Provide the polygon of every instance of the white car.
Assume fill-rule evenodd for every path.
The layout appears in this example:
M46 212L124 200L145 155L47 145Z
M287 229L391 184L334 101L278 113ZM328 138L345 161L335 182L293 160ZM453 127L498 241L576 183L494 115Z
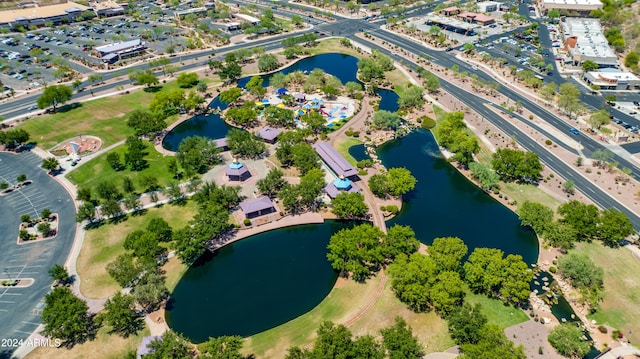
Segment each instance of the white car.
M38 108L38 106L37 105L33 105L29 107L28 110L29 111L37 110Z
M34 87L40 86L40 83L37 81L33 81L35 82L32 82L28 85Z

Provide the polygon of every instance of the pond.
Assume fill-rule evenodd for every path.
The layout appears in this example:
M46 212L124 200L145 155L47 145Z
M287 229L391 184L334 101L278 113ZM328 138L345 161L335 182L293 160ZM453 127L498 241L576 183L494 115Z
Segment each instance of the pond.
M326 259L326 249L331 234L350 225L336 221L328 221L320 225L304 225L276 230L256 235L222 248L214 255L208 254L186 272L175 289L167 306L166 319L171 328L184 334L195 343L206 341L210 336L233 335L249 336L276 326L303 314L316 306L331 290L337 278L337 274Z
M337 279L326 258L326 246L331 235L346 224L328 220L325 224L275 230L248 238L221 249L215 256L203 258L202 262L187 271L172 294L166 315L169 326L195 342L205 341L209 336L232 335L249 336L282 324L310 310L324 299ZM475 247L497 247L508 253L521 254L527 263L535 263L538 255L538 246L534 233L521 229L517 216L474 185L443 159L431 134L420 130L380 147L378 154L387 167L407 167L419 181L415 190L410 193L400 215L388 224L400 223L412 226L421 241L429 245L436 236L457 236L462 238L472 251ZM339 77L344 82L355 80L357 59L344 55L320 55L298 62L296 69L320 68ZM395 93L384 90L382 94L381 108L393 111L397 108Z
M196 135L216 139L225 137L231 126L227 125L219 114L208 114L206 115L197 115L178 125L165 136L162 144L165 149L175 151L182 140L187 137ZM332 53L318 55L300 60L289 67L279 72L286 74L296 71L311 71L316 68L322 69L327 73L337 77L344 83L351 81L358 81L356 77L358 59L352 56ZM381 97L380 109L396 111L398 107L397 102L398 96L395 92L385 89L378 89L377 92ZM217 97L207 106L213 109L219 108L223 111L228 106ZM251 77L246 77L238 80L238 86L244 87ZM270 75L263 76L265 86L269 81Z

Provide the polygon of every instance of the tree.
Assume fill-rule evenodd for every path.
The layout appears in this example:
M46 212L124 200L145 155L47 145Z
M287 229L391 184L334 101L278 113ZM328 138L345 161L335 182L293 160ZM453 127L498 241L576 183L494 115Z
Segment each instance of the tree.
M119 153L114 151L113 152L109 152L106 157L106 160L109 165L113 170L118 171L124 170L126 168L122 162L121 163L121 158Z
M353 192L341 192L330 202L333 208L331 212L340 218L346 218L350 219L355 218L359 218L366 214L368 210L368 208L364 201L364 197L361 193Z
M480 337L477 343L462 344L461 348L462 354L459 358L464 359L487 358L514 359L524 359L527 357L522 346L516 347L513 342L508 339L500 327L494 324L485 324L480 333Z
M423 97L423 89L418 86L410 86L400 92L398 99L398 105L404 109L419 108L423 105L425 101ZM375 119L375 113L374 116Z
M233 155L243 158L259 158L266 150L266 146L264 142L256 136L249 132L240 129L232 128L227 135L227 144Z
M498 187L499 181L499 175L485 165L478 162L472 162L468 164L469 168L473 177L478 180L482 188L486 190L491 190Z
M385 198L387 195L389 190L387 180L385 174L375 174L370 177L368 184L370 189L374 195L381 198Z
M460 238L454 237L441 237L439 238L435 238L431 246L429 247L428 252L440 270L445 271L461 272L462 268L462 258L468 254L468 248Z
M269 106L262 112L264 120L271 125L279 127L287 127L291 128L295 126L294 117L293 111L289 109L285 108L281 108L274 106Z
M572 324L566 323L567 324L562 324L555 327L551 330L547 338L550 344L563 356L576 359L582 358L590 351L590 347L588 343L581 338L585 335L584 334L581 329Z
M332 235L328 247L327 259L331 262L333 269L340 271L344 274L350 272L355 280L361 281L365 279L370 275L372 271L377 271L384 260L380 245L385 234L379 229L369 224L362 224L349 229L343 229Z
M141 171L147 167L147 161L143 158L147 154L146 150L147 146L139 137L135 136L130 136L126 138L125 144L127 148L127 152L125 152L124 159L125 164L129 166L132 171Z
M201 81L198 82L196 86L196 90L201 93L206 93L208 89L208 87L207 83L201 80Z
M469 54L471 53L475 50L475 46L471 43L465 43L463 46L463 52L467 53L465 54Z
M263 78L259 76L253 76L247 83L245 87L252 95L259 99L266 93L266 88L263 87Z
M144 110L137 109L130 113L127 122L127 126L133 128L135 131L135 135L139 136L146 135L150 135L162 131L167 126L164 114L162 113L154 113Z
M631 51L626 55L624 63L626 67L633 68L638 66L638 62L640 61L640 57L635 51Z
M428 92L433 93L437 91L440 87L439 77L428 71L424 71L422 75L425 88Z
M243 345L242 337L238 336L223 336L215 338L211 338L200 346L201 359L241 359L245 358L240 352Z
M382 248L384 256L389 261L394 259L401 254L404 254L408 256L416 252L420 246L420 242L416 238L415 233L409 226L395 225L388 229L387 235L386 235L382 244Z
M121 287L126 288L132 286L134 282L138 279L144 268L141 264L136 262L132 254L127 253L118 256L114 261L109 263L106 268L107 272Z
M256 185L258 189L262 194L272 198L276 197L281 188L283 187L286 182L284 179L284 173L276 167L270 169L265 178L261 179L257 181Z
M219 151L214 141L212 141L204 137L196 136L192 136L183 139L178 147L177 156L178 161L185 172L190 177L197 173L204 173L213 165L220 162Z
M375 112L373 116L373 124L377 127L381 129L388 129L395 130L399 127L402 122L402 119L397 113L384 110L380 110Z
M58 105L62 105L72 98L72 89L65 85L53 85L45 87L42 95L38 98L37 102L38 108L43 109L52 106L55 113Z
M474 344L480 340L484 326L488 321L487 317L482 312L480 304L476 303L474 307L467 303L465 303L460 307L454 309L446 319L451 337L457 345L461 345L469 343Z
M387 351L390 359L419 359L424 355L423 351L416 337L413 335L411 327L400 317L396 317L395 321L395 325L381 330L380 332L383 338L383 344Z
M177 334L170 330L163 332L161 339L154 340L147 346L151 349L151 353L145 355L145 359L166 359L164 358L183 359L192 358L191 348L189 342L179 334Z
M572 286L576 288L581 292L584 301L588 301L592 305L596 305L602 298L602 293L604 289L604 273L602 268L595 265L587 255L569 252L571 253L561 257L558 261L558 268L563 276L568 279Z
M390 168L385 174L387 182L388 188L388 192L393 196L401 196L413 190L417 182L416 178L412 176L410 171L405 168Z
M554 98L556 94L557 85L555 83L551 82L552 83L545 84L540 90L540 96L547 102L551 102Z
M28 141L30 136L28 132L21 128L11 129L13 130L4 131L0 131L0 143L4 145L7 150L12 150L20 146Z
M596 70L599 68L599 65L595 62L591 60L586 60L582 62L582 67L584 72L588 72Z
M385 350L382 344L378 343L373 336L369 335L364 335L358 337L353 340L351 348L351 356L355 358L382 359L385 358Z
M58 282L62 284L66 283L69 279L69 275L66 269L66 268L59 264L55 264L52 268L49 269L48 273L49 275L53 280Z
M242 95L242 90L239 88L235 87L224 91L219 94L219 99L223 102L230 104L234 102Z
M559 206L557 211L562 217L561 221L572 227L576 231L577 239L580 240L590 240L596 237L599 219L598 208L591 204L586 204L576 200L572 200Z
M96 215L95 206L94 204L88 201L85 201L79 206L78 211L75 218L76 222L83 222L81 221L87 220L91 223L95 219Z
M59 168L59 162L56 158L52 157L51 157L44 159L42 163L42 168L48 170L49 172L53 172Z
M553 222L554 213L552 209L538 203L526 201L518 208L517 213L521 221L521 225L530 227L535 231L537 235L542 237L546 236L547 231Z
M90 74L87 79L92 85L98 82L102 81L103 77L101 74Z
M254 104L251 102L245 102L242 107L228 109L225 115L225 119L229 120L237 125L244 127L252 127L257 119L258 115L257 111L254 108Z
M572 83L566 82L560 85L557 99L557 105L566 112L570 115L583 107L579 99L580 93L579 89Z
M126 339L130 335L134 335L143 328L143 321L137 313L135 309L134 302L135 300L133 296L117 292L114 296L106 300L104 307L105 312L100 316L111 328L111 333L117 333Z
M199 78L196 72L183 72L177 77L176 81L179 87L184 88L190 88L197 85L199 81Z
M45 295L45 306L43 310L41 319L44 326L43 334L55 338L63 340L66 346L72 346L77 343L80 343L93 336L95 331L93 322L89 314L86 302L76 297L68 287L55 287L52 291Z
M159 274L154 271L147 271L142 276L138 285L136 285L134 292L134 296L136 300L143 308L147 312L153 311L157 306L165 297L167 293L163 278Z
M228 80L229 82L233 82L237 80L241 76L242 72L242 68L235 62L228 62L218 73L219 77L223 80Z
M614 156L614 153L607 149L605 149L599 148L601 149L596 149L592 154L592 159L596 161L596 165L602 168L606 167L607 163L611 162Z
M504 181L512 181L517 180L525 182L531 182L535 183L540 178L543 167L537 154L533 152L527 152L519 150L506 148L498 149L492 156L492 167L501 177Z
M604 109L603 109L596 111L591 114L587 121L592 128L594 128L598 129L602 126L608 124L610 121L610 116L608 111Z
M561 249L566 251L574 247L574 243L577 239L577 231L571 226L566 223L562 222L554 222L550 223L546 231L545 238L550 245Z
M77 91L79 90L82 85L82 81L78 79L72 82L72 87Z
M304 142L294 144L291 148L291 158L294 166L298 168L301 174L304 175L313 169L320 169L320 162L318 154L315 151L308 143Z
M566 193L570 195L573 195L575 192L575 184L572 180L568 180L564 182L562 186L562 190Z
M597 229L598 238L603 241L603 244L612 247L616 247L620 246L620 241L626 237L634 233L633 225L625 214L613 208L609 208L602 211L599 217Z
M268 53L263 53L258 59L258 68L260 72L267 72L276 70L280 65L275 55Z

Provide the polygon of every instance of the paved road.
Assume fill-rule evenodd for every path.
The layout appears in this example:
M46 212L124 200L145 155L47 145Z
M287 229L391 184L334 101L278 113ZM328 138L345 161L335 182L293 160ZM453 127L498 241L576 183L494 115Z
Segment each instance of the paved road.
M39 309L43 307L42 299L49 290L52 281L46 272L55 264L64 264L74 241L76 227L75 220L75 207L72 199L61 185L39 168L42 159L27 151L17 155L9 153L0 153L0 181L14 184L18 175L24 174L34 182L20 190L0 197L0 261L0 279L9 279L6 270L11 278L35 278L35 283L27 288L0 288L0 338L26 339L40 323ZM20 245L16 243L21 214L27 214L37 218L43 208L48 208L54 213L58 213L60 219L58 235L53 239ZM0 357L4 358L13 349L0 347Z

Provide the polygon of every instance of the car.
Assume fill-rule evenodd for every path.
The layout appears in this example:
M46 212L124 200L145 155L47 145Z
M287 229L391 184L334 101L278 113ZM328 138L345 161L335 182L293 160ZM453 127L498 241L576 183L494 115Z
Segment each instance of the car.
M447 47L445 51L449 52L453 50L453 47Z
M37 110L38 108L38 106L37 105L33 105L29 107L28 110L29 111Z
M29 86L36 87L40 85L41 84L37 81L34 81L30 83Z
M479 68L476 66L472 66L472 68L471 66L472 70L477 71L479 71Z
M631 115L635 115L639 112L635 111L632 111L628 113Z
M573 128L569 128L571 129L569 130L572 134L577 135L581 134L580 133L577 129Z
M612 121L613 122L617 124L621 124L624 122L622 121L614 118Z

